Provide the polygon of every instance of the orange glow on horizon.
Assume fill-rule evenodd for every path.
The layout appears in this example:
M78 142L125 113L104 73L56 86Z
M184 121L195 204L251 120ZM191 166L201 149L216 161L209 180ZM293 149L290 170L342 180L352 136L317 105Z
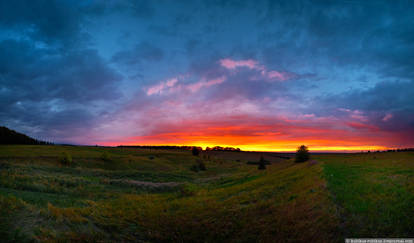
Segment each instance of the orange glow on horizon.
M244 151L294 152L302 144L308 146L311 151L316 152L320 151L333 152L349 151L348 152L384 150L398 147L394 145L395 137L394 135L385 131L376 131L372 134L373 127L352 124L352 127L338 128L333 126L334 122L315 125L303 124L295 125L288 122L275 124L259 124L251 122L245 122L250 119L240 119L247 124L233 122L236 124L228 124L198 121L191 120L183 123L178 126L172 126L168 124L161 126L150 135L130 137L117 140L98 142L98 144L109 146L128 145L167 146L198 146L204 148L217 146L239 148Z
M196 146L201 147L205 150L208 146L211 148L215 146L228 147L239 148L243 151L250 151L283 152L292 152L296 151L297 147L303 144L309 147L311 152L338 152L345 151L352 152L381 150L394 149L385 146L375 145L345 145L327 145L315 143L315 141L278 141L277 143L267 144L244 144L237 145L235 144L217 143L189 142L190 143L164 143L166 142L152 143L126 142L122 143L104 143L101 145L111 146L126 145L135 146L133 145L150 146Z

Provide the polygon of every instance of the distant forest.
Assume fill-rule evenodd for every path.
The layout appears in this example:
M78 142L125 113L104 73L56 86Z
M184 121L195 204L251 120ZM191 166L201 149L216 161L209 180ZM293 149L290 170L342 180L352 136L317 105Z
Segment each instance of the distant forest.
M129 146L125 145L121 145L117 147L124 148L133 148L152 149L166 149L164 150L171 149L190 150L191 150L194 148L196 148L201 151L202 149L201 147L193 146L143 146L137 145ZM207 147L206 150L207 151L241 151L240 148L226 147L216 146L211 148Z
M15 144L36 145L49 145L53 143L38 140L30 137L26 135L7 128L7 127L0 126L0 144L4 145L7 144Z
M410 151L414 151L414 148L401 148L399 149L393 149L382 151L376 151L379 152L403 152Z

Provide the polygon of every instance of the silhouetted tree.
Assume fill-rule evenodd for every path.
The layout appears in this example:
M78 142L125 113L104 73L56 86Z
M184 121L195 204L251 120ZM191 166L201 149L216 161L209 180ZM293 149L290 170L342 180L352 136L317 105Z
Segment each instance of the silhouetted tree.
M295 162L304 162L310 159L308 158L310 157L308 148L304 145L299 146L296 153Z
M192 150L192 155L197 156L199 155L200 151L201 150L197 147L193 147Z

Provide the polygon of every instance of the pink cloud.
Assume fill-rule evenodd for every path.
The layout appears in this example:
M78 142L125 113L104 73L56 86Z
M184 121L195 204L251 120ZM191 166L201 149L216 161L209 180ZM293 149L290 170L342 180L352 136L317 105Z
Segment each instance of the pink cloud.
M147 89L146 94L149 96L156 94L160 94L164 92L176 92L184 90L188 90L191 92L195 92L201 89L201 88L219 84L223 83L226 79L225 75L220 77L215 79L208 80L207 82L205 78L200 79L202 80L200 81L195 83L185 84L180 84L178 78L173 78L166 81L150 87Z
M304 119L309 118L315 118L315 114L311 113L313 114L304 114L300 117L306 118Z
M361 111L357 110L353 110L342 108L337 109L340 111L342 111L348 113L350 117L356 120L363 121L361 122L366 122L368 121L368 117Z
M164 83L160 83L160 84L152 86L149 88L148 88L146 93L148 94L146 95L151 95L159 93L163 90L164 86L165 86Z
M293 76L289 74L284 72L273 71L269 71L268 73L267 71L267 77L270 79L276 79L282 81L284 81L291 78Z
M361 123L359 122L347 122L346 124L351 127L355 129L367 129L371 131L379 131L379 128L373 125Z
M385 122L391 119L392 117L393 119L393 115L391 114L386 114L383 118L382 120Z
M166 85L168 87L173 87L178 81L178 79L177 78L173 78L169 80L167 80Z
M264 77L270 81L276 80L280 81L284 81L289 79L295 76L289 73L272 70L268 71L266 67L262 65L259 65L257 61L251 59L243 60L234 60L226 58L227 59L221 59L220 62L221 66L222 66L228 69L233 70L239 67L246 67L250 69L260 71L260 74Z
M230 59L221 59L220 62L220 64L224 67L228 69L234 69L238 67L247 67L251 69L258 69L257 62L251 59L245 60L241 60L237 61Z
M177 78L173 78L163 82L162 82L159 84L152 86L147 89L147 95L159 94L163 92L166 88L170 88L174 86L178 81L178 79Z
M203 87L208 87L214 85L223 83L226 79L226 77L222 76L222 77L215 79L214 79L207 81L200 81L186 86L184 87L188 89L192 92L195 92L199 90Z

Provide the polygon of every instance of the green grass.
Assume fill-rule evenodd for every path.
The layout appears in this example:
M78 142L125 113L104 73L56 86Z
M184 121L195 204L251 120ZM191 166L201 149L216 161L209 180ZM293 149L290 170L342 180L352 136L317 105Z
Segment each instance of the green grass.
M291 160L276 160L263 171L259 171L255 165L247 165L245 161L261 155L249 153L243 161L243 153L217 153L197 158L189 151L153 150L143 149L59 146L0 146L0 238L4 241L74 241L197 242L342 242L344 237L413 237L413 153L397 153L337 155L319 155L314 158L320 163L295 163ZM201 158L208 170L195 172L190 169ZM72 162L69 166L61 163L64 152L71 154Z
M334 201L338 204L341 210L341 216L344 224L343 235L350 237L412 237L414 233L414 160L413 153L377 153L373 154L337 156L329 156L321 157L321 161L325 161L324 168L325 176L328 182L329 189L332 193Z

